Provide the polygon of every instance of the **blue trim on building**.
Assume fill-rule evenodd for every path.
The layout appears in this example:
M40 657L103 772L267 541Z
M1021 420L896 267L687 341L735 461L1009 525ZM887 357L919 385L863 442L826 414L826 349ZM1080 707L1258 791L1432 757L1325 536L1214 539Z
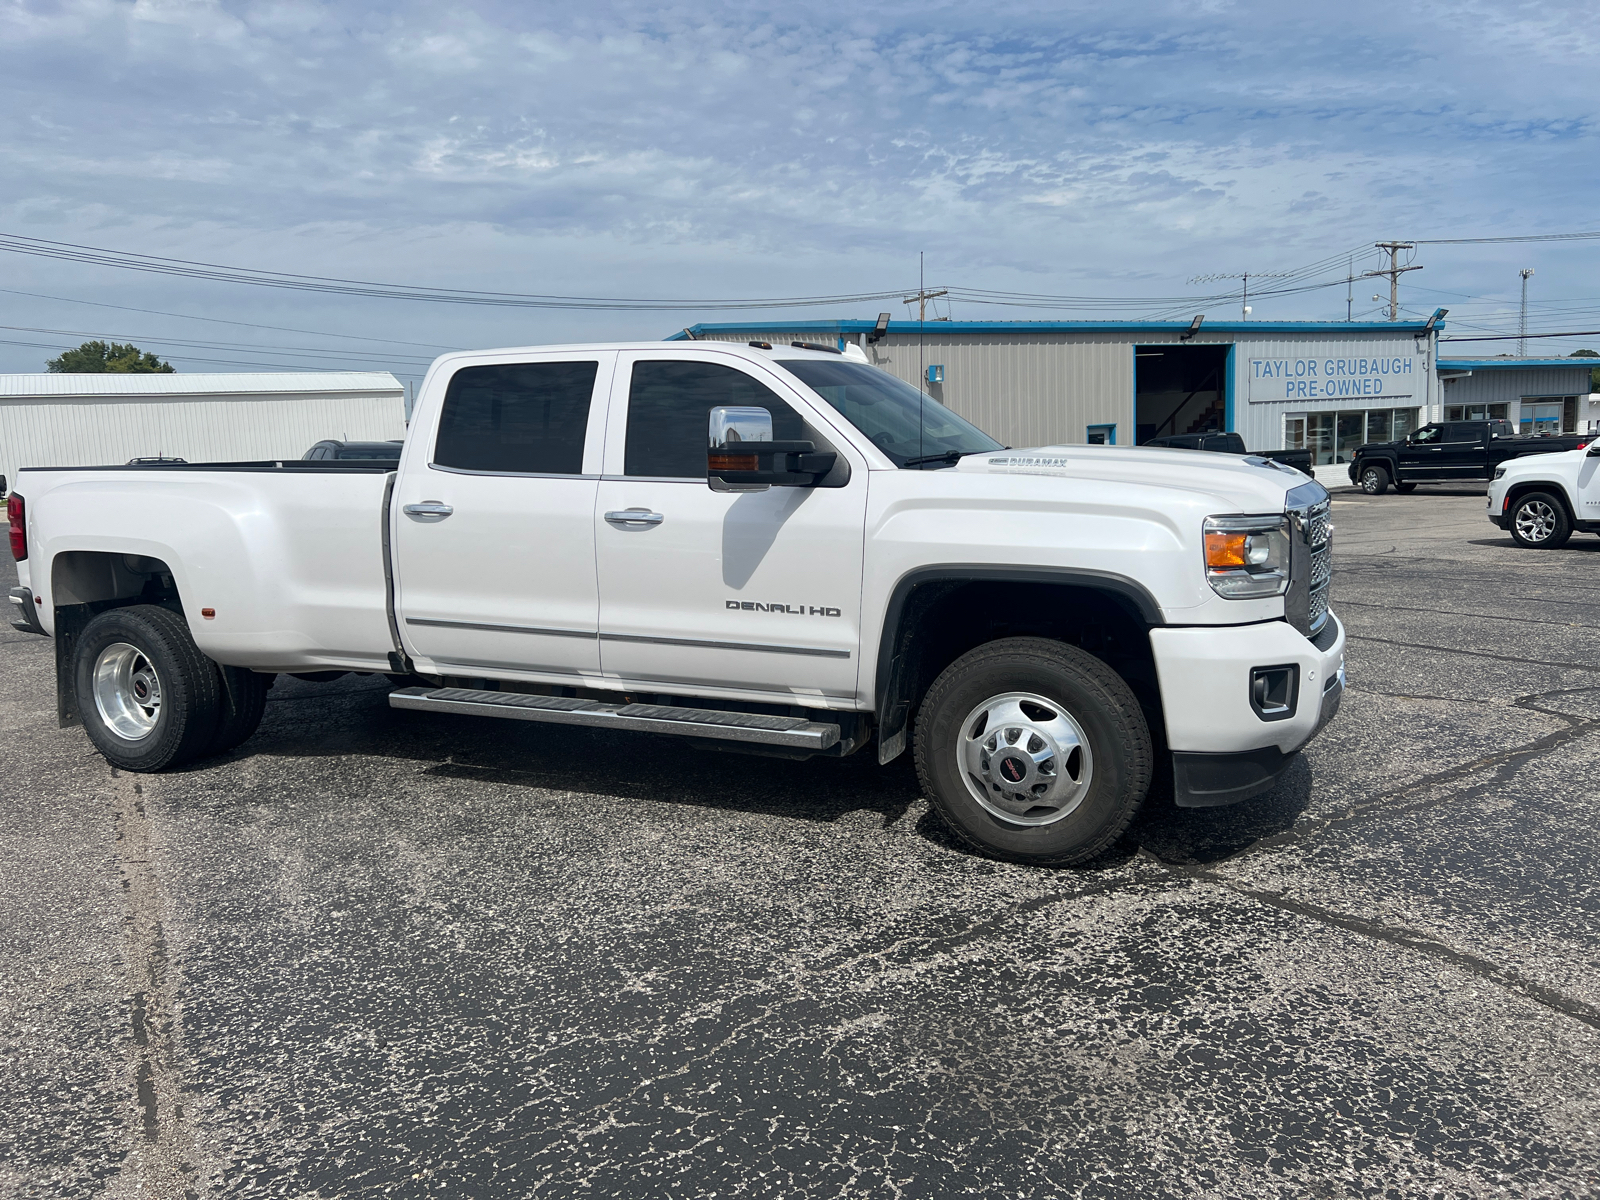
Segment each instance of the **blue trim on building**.
M1591 370L1600 367L1600 358L1518 359L1499 358L1479 359L1450 359L1440 358L1436 360L1436 370L1442 371L1463 370L1469 371L1519 369L1547 369L1554 368Z
M1235 407L1237 346L1229 344L1225 362L1225 417L1224 432L1235 432Z
M1148 333L1184 333L1190 328L1190 321L1152 322L1118 321L942 321L920 324L914 321L890 321L888 333L907 336L920 330L926 333L1124 333L1131 336ZM1290 333L1316 334L1384 332L1415 335L1423 332L1427 322L1245 321L1237 322L1207 322L1200 330L1200 335ZM875 329L876 323L870 320L836 320L744 323L701 323L667 337L667 341L687 340L692 335L747 333L753 336L776 333L833 334L838 335L867 333ZM1444 321L1435 324L1435 330L1444 328Z

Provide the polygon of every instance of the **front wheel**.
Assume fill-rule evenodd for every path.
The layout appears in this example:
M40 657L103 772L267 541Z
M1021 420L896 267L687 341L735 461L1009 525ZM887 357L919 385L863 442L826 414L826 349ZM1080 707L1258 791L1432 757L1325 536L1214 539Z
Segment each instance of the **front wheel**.
M1360 474L1360 486L1366 494L1380 496L1385 493L1389 485L1390 478L1388 474L1383 468L1376 466L1367 466Z
M78 637L74 660L75 695L78 711L91 742L112 765L129 771L152 772L178 765L207 751L218 729L220 676L214 663L199 651L182 616L157 606L141 605L109 610L93 618Z
M1126 829L1142 803L1151 778L1154 754L1143 711L1127 684L1104 663L1076 647L1041 638L1010 638L980 646L957 660L938 677L921 704L915 725L915 755L920 781L936 811L959 840L993 857L1034 864L1073 865L1088 862L1106 851Z
M1511 510L1510 531L1514 541L1525 548L1554 549L1563 546L1569 539L1572 529L1564 506L1558 498L1548 493L1534 492L1523 495L1515 502Z

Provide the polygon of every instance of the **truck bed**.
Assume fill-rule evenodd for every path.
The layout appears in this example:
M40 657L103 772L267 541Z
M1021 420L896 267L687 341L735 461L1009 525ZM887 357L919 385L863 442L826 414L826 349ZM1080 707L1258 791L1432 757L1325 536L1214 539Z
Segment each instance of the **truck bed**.
M54 608L137 592L165 566L185 601L185 612L198 647L221 663L285 672L332 669L389 670L390 636L384 545L388 466L273 459L260 462L197 464L162 463L111 467L23 468L14 488L27 505L30 553L18 571L37 598L40 621L53 632ZM55 555L54 579L35 579L29 565Z

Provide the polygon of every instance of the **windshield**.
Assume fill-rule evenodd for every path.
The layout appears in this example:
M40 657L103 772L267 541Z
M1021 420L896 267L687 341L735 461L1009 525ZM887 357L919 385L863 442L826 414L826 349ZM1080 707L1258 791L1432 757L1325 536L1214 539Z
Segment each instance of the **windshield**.
M781 365L805 383L884 452L899 467L940 467L950 465L958 455L1003 449L1001 444L915 388L883 370L858 362L784 359Z

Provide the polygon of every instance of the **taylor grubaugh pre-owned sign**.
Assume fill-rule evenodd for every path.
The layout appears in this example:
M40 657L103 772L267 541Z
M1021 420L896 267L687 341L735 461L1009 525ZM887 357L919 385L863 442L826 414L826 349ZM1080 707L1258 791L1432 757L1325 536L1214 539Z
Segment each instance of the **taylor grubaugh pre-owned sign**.
M1359 399L1370 400L1416 401L1427 360L1406 348L1403 353L1351 356L1310 356L1286 358L1251 358L1248 364L1248 400L1253 403L1293 400Z

